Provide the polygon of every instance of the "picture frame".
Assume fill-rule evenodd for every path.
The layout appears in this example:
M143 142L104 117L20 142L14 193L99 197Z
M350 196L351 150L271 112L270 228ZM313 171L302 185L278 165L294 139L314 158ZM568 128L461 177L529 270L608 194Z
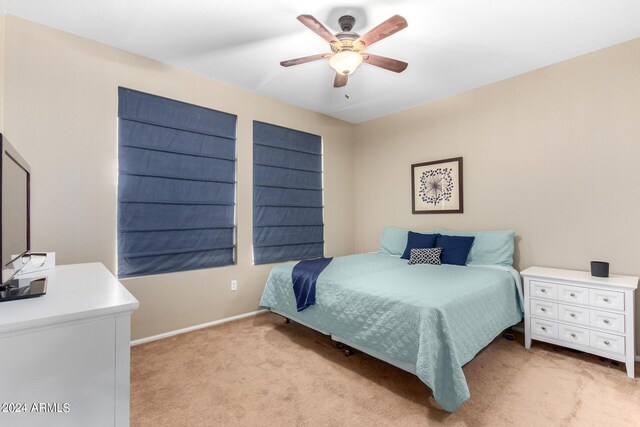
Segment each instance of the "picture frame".
M463 157L455 157L441 160L412 164L411 169L412 209L412 214L453 213L463 213Z

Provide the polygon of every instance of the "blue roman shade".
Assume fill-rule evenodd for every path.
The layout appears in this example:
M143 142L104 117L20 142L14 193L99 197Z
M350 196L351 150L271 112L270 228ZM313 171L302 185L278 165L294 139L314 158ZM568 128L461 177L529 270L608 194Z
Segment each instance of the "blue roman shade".
M119 114L118 251L118 277L127 277L181 271L234 264L235 216L236 122L236 116L229 114L128 89L119 87Z
M253 223L254 263L259 264L322 257L324 252L323 226L322 161L322 141L320 136L281 127L265 123L254 121L253 126L254 191L253 196Z

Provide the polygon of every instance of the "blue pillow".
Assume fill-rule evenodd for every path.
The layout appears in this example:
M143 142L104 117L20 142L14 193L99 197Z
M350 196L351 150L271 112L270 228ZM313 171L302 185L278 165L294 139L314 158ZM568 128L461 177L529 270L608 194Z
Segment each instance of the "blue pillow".
M515 230L488 231L468 232L457 232L440 229L437 229L437 233L453 236L474 236L475 238L467 260L467 265L504 265L511 266L513 263Z
M382 254L386 254L398 256L402 255L407 245L409 230L395 227L384 227L380 240L380 246L378 252ZM434 233L430 231L424 231L427 233Z
M465 265L475 237L471 236L468 237L443 235L437 234L436 247L442 248L441 260L442 264Z
M400 257L403 259L410 259L411 249L415 249L434 248L438 234L424 234L408 231L407 242L403 255Z

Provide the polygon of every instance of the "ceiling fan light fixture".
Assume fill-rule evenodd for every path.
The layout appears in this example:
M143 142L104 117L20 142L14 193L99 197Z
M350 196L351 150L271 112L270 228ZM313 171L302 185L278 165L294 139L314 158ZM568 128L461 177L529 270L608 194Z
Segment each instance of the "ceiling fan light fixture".
M357 52L348 50L343 51L339 52L332 56L329 61L329 65L338 73L342 75L349 75L353 74L362 63L363 59L361 55Z

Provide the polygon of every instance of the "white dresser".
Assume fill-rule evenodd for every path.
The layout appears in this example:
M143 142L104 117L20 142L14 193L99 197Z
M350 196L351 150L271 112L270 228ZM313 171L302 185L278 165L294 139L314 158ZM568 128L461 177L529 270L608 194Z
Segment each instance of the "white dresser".
M4 302L0 303L0 358L3 366L0 383L0 426L127 426L129 422L130 318L139 303L101 263L60 266L45 273L48 277L47 294L37 298Z
M638 284L638 277L613 275L607 278L594 277L588 272L539 267L531 267L521 272L524 282L525 306L525 348L530 349L532 339L572 348L626 363L628 377L634 378L635 349L634 344L634 293Z

